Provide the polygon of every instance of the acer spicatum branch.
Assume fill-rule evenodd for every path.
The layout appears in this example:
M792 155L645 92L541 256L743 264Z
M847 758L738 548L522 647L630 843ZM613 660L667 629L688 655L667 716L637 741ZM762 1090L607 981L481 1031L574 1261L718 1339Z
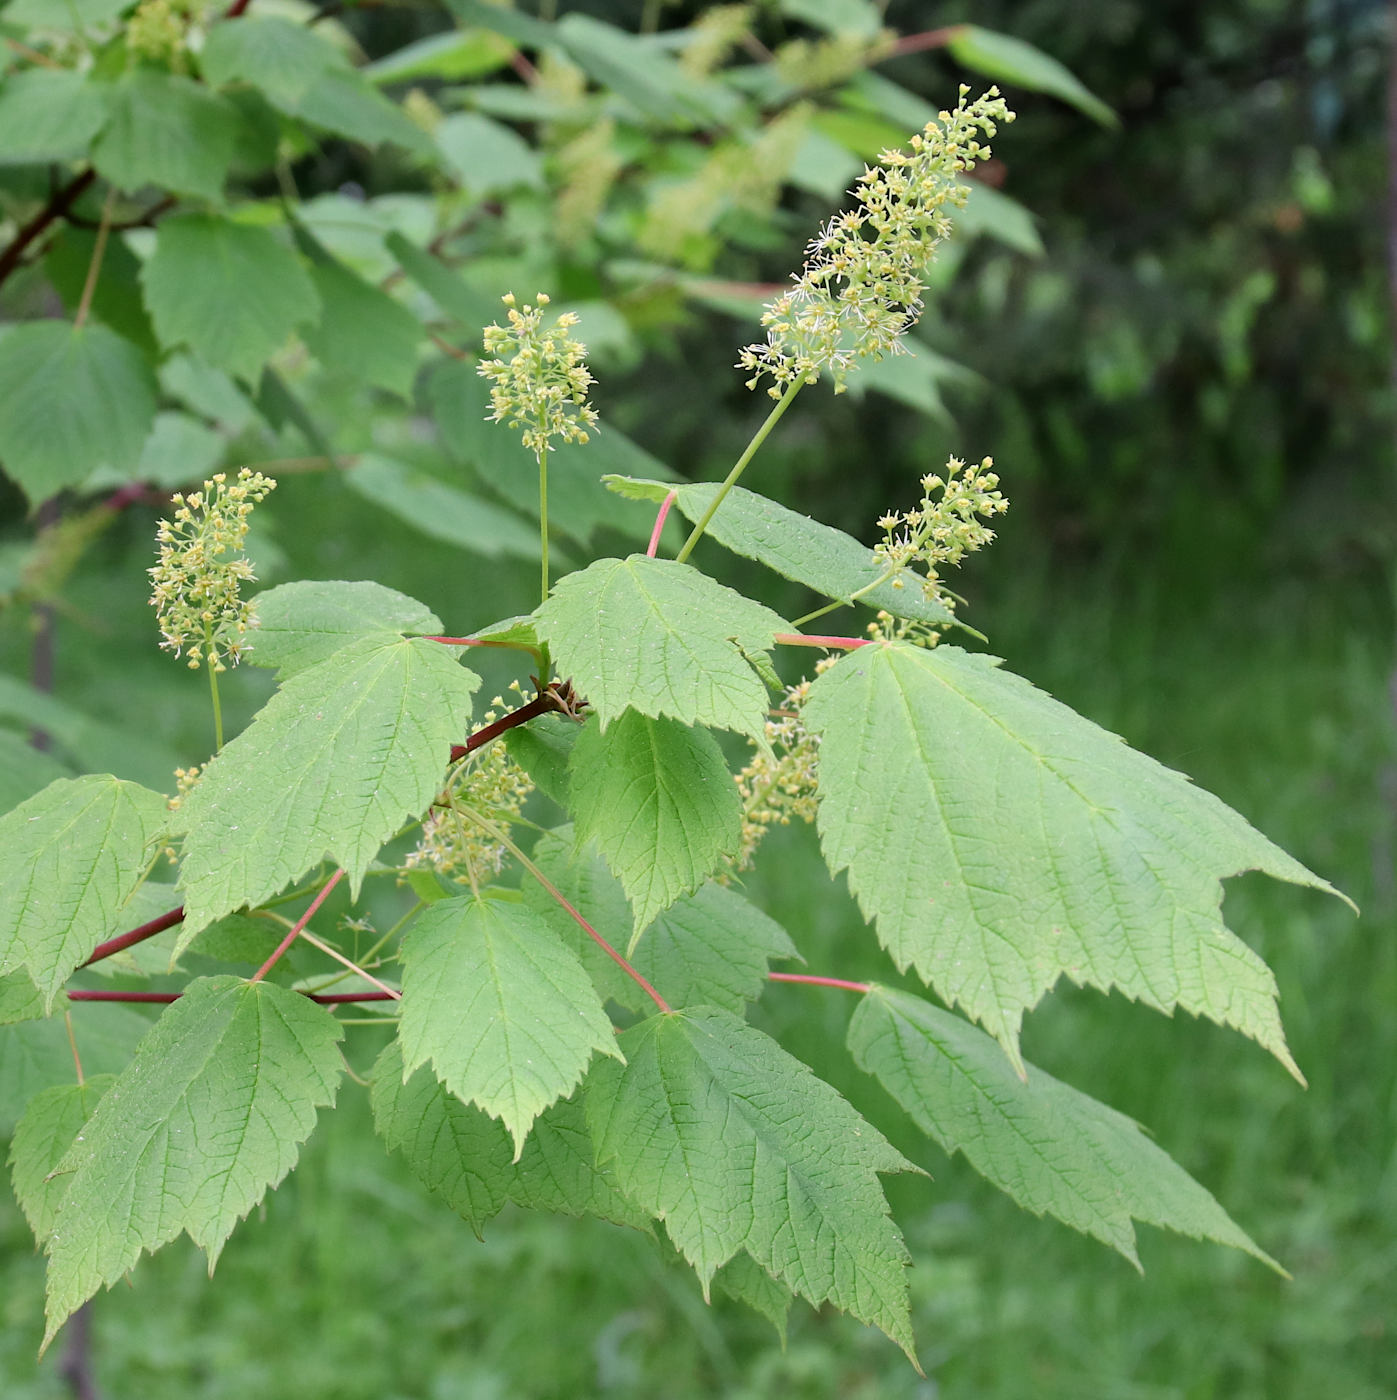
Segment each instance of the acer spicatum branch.
M77 989L68 991L68 1000L78 1002L106 1002L144 1004L171 1004L183 996L183 992L151 992ZM395 1000L397 995L384 991L363 991L348 993L333 993L329 994L301 992L308 1000L320 1005L334 1005Z
M793 633L775 633L773 641L783 645L816 647L825 649L852 650L871 644L871 639L828 635Z
M346 872L341 866L333 874L317 894L308 907L292 926L282 941L250 980L255 983L261 981L290 947Z
M150 938L183 921L185 914L184 906L179 906L125 933L99 944L82 966L89 966Z
M12 240L0 253L0 285L21 265L23 256L29 245L53 223L64 216L81 195L92 185L96 178L96 171L89 168L55 191L35 216L18 230Z
M871 989L869 984L843 979L807 974L768 972L768 979L773 981L830 987L867 994Z
M461 807L459 811L483 830L490 838L506 848L551 897L588 935L606 955L612 959L646 994L662 1013L669 1014L672 1009L650 982L598 932L528 856L513 842L508 833L472 809Z
M463 745L454 745L450 752L450 760L454 762L487 744L511 728L516 727L544 714L565 711L565 706L551 686L541 692L532 700L473 733Z
M647 557L655 558L664 525L668 515L676 499L676 493L671 491L666 496L658 511L655 523L646 553Z

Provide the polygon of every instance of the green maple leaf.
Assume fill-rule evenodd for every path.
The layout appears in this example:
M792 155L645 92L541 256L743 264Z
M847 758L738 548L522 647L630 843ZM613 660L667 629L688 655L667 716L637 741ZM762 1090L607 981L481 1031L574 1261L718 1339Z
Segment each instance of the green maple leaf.
M90 775L75 779L59 779L0 819L0 849L6 853L7 869L0 887L0 976L25 968L49 1008L72 970L91 954L98 942L117 931L121 910L138 886L151 859L153 843L165 832L169 819L166 798L139 785L106 775Z
M789 627L770 610L719 584L686 564L634 555L624 559L604 559L559 581L549 599L536 612L539 635L550 644L557 669L589 700L604 729L628 707L653 717L668 716L687 724L705 724L762 738L767 708L767 690L745 654L769 651L775 633Z
M664 1221L671 1240L695 1269L706 1292L717 1269L743 1249L768 1273L816 1305L827 1301L882 1329L913 1358L905 1269L909 1259L884 1198L876 1173L916 1170L837 1093L765 1035L723 1009L699 1006L681 1014L654 1016L621 1034L627 1064L598 1063L588 1081L587 1107L599 1162L614 1165L617 1183L634 1202Z
M1023 1014L1064 974L1078 984L1113 989L1166 1012L1178 1006L1253 1036L1296 1075L1277 1013L1275 980L1263 960L1224 927L1221 879L1253 868L1295 883L1332 890L1216 799L984 657L944 646L929 651L901 643L864 647L813 682L806 721L821 737L819 835L832 872L848 869L850 887L900 969L912 965L943 997L960 1005L999 1040L1019 1067L1018 1032Z
M793 1295L789 1289L766 1273L745 1251L740 1251L719 1270L713 1280L717 1289L752 1309L771 1322L781 1340L784 1349L787 1339L787 1324Z
M98 1101L115 1080L114 1074L89 1077L83 1084L55 1084L33 1096L14 1132L9 1156L14 1192L38 1243L42 1244L50 1235L59 1206L67 1192L69 1176L54 1171L94 1111Z
M424 1066L404 1080L401 1048L396 1040L383 1050L373 1070L372 1106L377 1130L391 1150L400 1153L421 1182L441 1197L477 1232L507 1203L576 1216L591 1215L645 1230L649 1219L618 1192L609 1174L598 1167L581 1105L564 1099L546 1108L536 1120L517 1163L505 1126L477 1107L462 1102Z
M255 665L278 669L283 677L317 664L348 644L366 636L401 638L406 633L437 635L444 629L440 620L425 605L397 591L372 581L296 581L262 592L255 597L255 625L245 650L245 658Z
M142 1256L185 1232L209 1257L211 1269L237 1221L289 1172L315 1123L318 1108L332 1104L343 1066L337 1048L342 1030L326 1011L286 988L222 976L194 981L156 1023L56 1170L71 1177L50 1236L46 1346L66 1318L102 1286L119 1280Z
M215 87L242 80L258 88L279 106L292 105L304 98L320 75L328 71L345 71L350 67L344 55L316 31L278 16L244 15L245 23L218 23L211 27L200 54L200 68L205 81Z
M612 1027L582 964L542 918L520 904L485 898L465 897L440 900L419 916L402 944L403 976L400 1035L406 1074L430 1059L440 1079L461 1101L472 1102L503 1122L514 1140L516 1160L536 1116L578 1084L594 1052L620 1057Z
M764 992L771 960L800 958L785 929L734 889L711 882L667 908L644 931L631 957L632 965L656 987L674 1008L710 1003L737 1012ZM546 834L535 847L534 859L547 877L609 942L633 922L624 890L592 847L577 849L566 826ZM545 917L578 954L601 994L632 1011L646 1013L654 1006L649 998L541 887L531 882L524 888L524 900Z
M161 221L154 250L142 272L146 303L162 346L188 345L209 364L252 379L297 326L313 321L322 308L314 283L294 251L266 228L239 223L210 214L187 214Z
M10 328L0 341L0 458L8 475L20 485L33 503L43 501L64 487L76 485L105 463L129 478L133 473L155 416L155 376L137 346L99 323L76 327L60 320L36 320Z
M708 525L705 532L728 550L750 559L829 598L844 601L861 592L860 603L896 616L933 623L948 623L954 619L942 603L926 597L919 587L895 588L890 580L877 585L885 569L876 563L872 549L850 535L739 486L733 486ZM610 475L603 478L610 489L627 498L662 502L672 491L679 510L694 523L703 517L721 485L710 482L679 484Z
M340 648L323 661L291 676L249 726L213 759L177 814L185 834L180 882L186 894L186 916L177 953L209 922L246 904L259 904L327 857L345 868L355 891L371 860L402 823L426 809L440 786L451 746L470 729L471 696L480 678L460 666L447 648L427 640L369 635Z
M606 729L591 719L585 724L573 749L570 764L571 805L578 842L594 841L632 902L634 934L628 952L633 952L640 935L657 914L702 884L725 856L735 854L741 842L741 798L716 740L705 730L627 710Z
M235 156L240 117L235 107L188 78L141 65L125 73L106 89L109 119L92 148L92 161L99 173L124 192L134 193L147 184L220 203L225 179Z
M875 1075L916 1122L950 1154L960 1150L977 1170L1022 1206L1038 1215L1049 1214L1115 1248L1139 1268L1133 1219L1244 1250L1272 1267L1279 1267L1234 1223L1215 1199L1124 1115L1029 1065L1021 1081L995 1040L962 1019L909 994L875 985L861 1001L848 1029L848 1045L860 1067Z

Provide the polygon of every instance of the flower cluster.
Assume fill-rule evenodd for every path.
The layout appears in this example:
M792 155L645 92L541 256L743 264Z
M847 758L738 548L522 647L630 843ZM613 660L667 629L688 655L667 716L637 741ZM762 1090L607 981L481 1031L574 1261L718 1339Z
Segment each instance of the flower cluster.
M239 660L245 635L252 623L253 603L240 598L241 584L256 577L244 551L249 514L275 487L275 481L245 467L231 484L221 472L205 482L201 491L171 497L176 509L173 519L160 522L158 564L148 571L153 581L151 604L157 608L163 648L180 655L187 652L189 668L196 669L206 660L219 673Z
M126 24L126 39L128 51L150 62L167 64L177 73L185 69L184 53L185 31L189 16L189 5L181 0L143 0Z
M874 548L875 560L896 589L904 587L906 574L916 578L927 598L937 600L953 610L955 600L941 589L940 570L958 565L966 555L992 542L995 533L979 517L991 518L1008 510L1008 502L999 490L992 459L987 457L977 466L968 467L956 457L948 460L944 476L932 474L922 478L923 499L910 511L890 513L878 520L886 538ZM925 573L917 573L914 566L921 562Z
M802 714L811 683L808 679L786 690L782 705L765 723L764 731L770 753L758 752L736 777L743 813L741 845L731 861L731 874L750 868L757 847L773 825L789 825L793 817L810 823L817 813L817 783L818 737L806 728ZM817 675L830 667L840 658L830 655L816 664Z
M750 372L749 389L771 375L770 395L777 398L797 377L811 383L828 371L840 393L856 360L905 352L900 339L916 322L922 309L923 271L936 246L951 230L947 206L963 206L970 190L958 177L991 154L979 136L993 137L1000 122L1014 119L995 89L967 104L968 87L961 87L959 104L911 139L911 152L883 151L879 167L867 169L854 189L858 207L832 219L807 249L807 262L791 288L769 304L763 316L767 340L743 349L738 366Z
M451 778L448 798L424 819L419 845L403 861L406 869L427 868L456 883L478 888L500 872L508 854L506 848L491 838L456 806L473 808L492 821L509 823L518 817L535 785L513 759L503 743L492 742L463 758ZM487 725L494 722L505 709L505 701L497 696L481 722Z
M502 299L508 308L508 328L492 325L484 329L484 348L493 358L482 360L477 373L491 381L492 421L506 421L510 427L521 428L524 445L541 457L555 436L566 442L586 443L589 437L588 429L597 426L597 412L587 403L587 389L595 382L584 364L585 346L567 335L578 319L573 313L561 314L550 328L543 328L544 309L550 300L543 292L537 295L537 306L527 305L517 310L512 292Z
M687 34L690 41L680 55L680 63L684 70L695 77L706 77L723 63L731 50L739 45L748 35L754 14L754 7L747 4L722 4L709 7L689 27Z

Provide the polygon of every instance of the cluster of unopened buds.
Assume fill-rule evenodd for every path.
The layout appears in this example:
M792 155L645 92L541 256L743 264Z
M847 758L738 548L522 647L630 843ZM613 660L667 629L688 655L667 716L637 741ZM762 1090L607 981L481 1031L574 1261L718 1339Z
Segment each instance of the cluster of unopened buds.
M492 325L484 329L483 344L489 357L480 362L477 373L491 381L492 419L522 430L523 444L537 455L545 453L554 437L566 442L586 443L599 417L587 400L588 389L595 382L585 364L586 347L568 334L579 321L573 313L563 313L546 329L543 324L548 295L539 292L535 304L517 308L512 292L502 298L508 309L508 327Z
M250 513L275 487L275 481L245 467L231 483L223 472L206 481L200 491L173 495L174 517L161 522L157 533L158 563L148 571L152 580L151 604L157 608L163 648L188 657L187 664L196 670L205 660L218 672L239 660L253 616L253 604L241 598L241 585L256 578L244 551Z
M763 727L768 750L757 752L736 778L743 809L741 845L731 861L731 874L750 868L758 846L773 826L790 825L792 818L811 823L818 811L817 784L819 738L804 725L803 710L812 681L806 680L786 690L781 706L773 711ZM838 656L828 656L816 664L817 675L836 663Z

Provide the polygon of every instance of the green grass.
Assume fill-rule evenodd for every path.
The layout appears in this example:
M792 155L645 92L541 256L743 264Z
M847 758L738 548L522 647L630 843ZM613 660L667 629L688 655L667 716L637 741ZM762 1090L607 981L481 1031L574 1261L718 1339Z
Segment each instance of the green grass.
M187 1242L167 1249L95 1305L95 1354L105 1393L149 1398L262 1394L310 1400L603 1396L1104 1400L1372 1400L1397 1393L1397 1158L1397 893L1397 734L1388 686L1393 657L1381 611L1335 591L1219 596L1200 615L1096 576L1073 584L1008 571L975 616L1011 667L1210 788L1365 907L1361 921L1334 900L1251 876L1232 883L1229 920L1276 968L1291 1045L1311 1084L1302 1092L1269 1057L1231 1032L1074 989L1060 990L1027 1020L1024 1050L1035 1062L1141 1120L1295 1276L1289 1283L1238 1254L1145 1230L1143 1279L1105 1248L1027 1215L910 1131L840 1049L852 999L840 991L774 987L757 1012L934 1174L889 1183L916 1262L912 1282L925 1382L875 1332L797 1305L785 1351L767 1325L731 1302L705 1308L693 1278L643 1236L600 1224L505 1214L478 1244L459 1220L419 1192L370 1137L363 1090L348 1082L291 1180L231 1240L212 1282ZM803 948L812 971L889 978L894 975L841 892L833 899L807 831L776 836L754 885ZM43 1272L16 1209L0 1204L0 1393L8 1400L65 1397L52 1356L37 1366ZM367 1064L370 1032L352 1058Z

